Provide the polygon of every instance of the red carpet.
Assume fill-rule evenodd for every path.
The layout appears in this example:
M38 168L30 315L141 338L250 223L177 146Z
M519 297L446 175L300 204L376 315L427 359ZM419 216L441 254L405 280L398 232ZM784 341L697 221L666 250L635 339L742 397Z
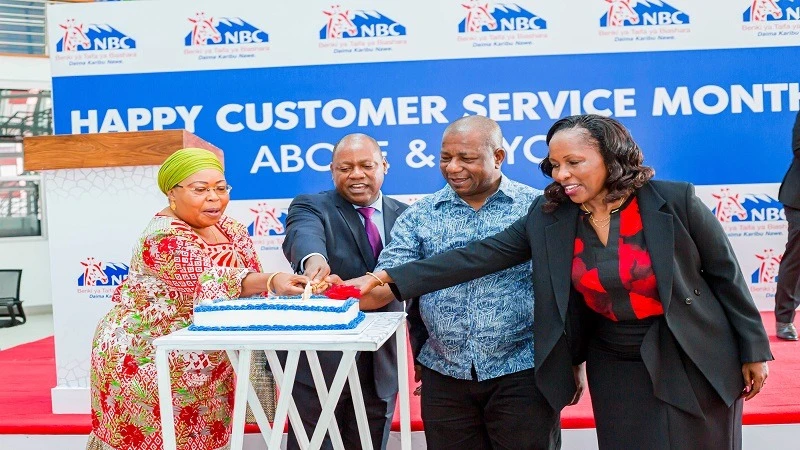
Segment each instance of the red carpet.
M25 435L48 434L88 434L90 430L90 415L55 415L51 413L50 389L56 384L54 349L53 337L1 351L0 352L0 434L21 434ZM762 313L763 319L771 340L775 361L771 363L769 381L765 390L753 400L745 404L744 421L745 425L800 423L800 376L800 342L796 343L781 341L774 337L774 319L772 313ZM585 395L578 405L566 408L562 414L563 429L594 427L589 396ZM411 396L412 430L419 431L423 429L419 406L419 397ZM255 432L258 428L248 425L248 431ZM397 420L392 429L400 430Z

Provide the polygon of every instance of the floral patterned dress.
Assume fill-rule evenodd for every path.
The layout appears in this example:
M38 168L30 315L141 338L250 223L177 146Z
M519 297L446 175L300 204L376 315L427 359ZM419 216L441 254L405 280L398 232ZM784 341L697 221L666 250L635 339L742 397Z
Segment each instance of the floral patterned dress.
M112 299L116 304L100 322L95 333L91 355L91 382L92 430L87 449L163 449L153 339L191 325L194 304L205 299L238 298L242 280L248 273L262 270L252 242L244 226L225 216L216 224L231 242L213 245L205 242L184 221L157 214L147 227L134 249L128 278L115 292ZM224 448L228 445L234 388L233 370L224 352L183 352L171 352L169 361L178 448L187 450Z

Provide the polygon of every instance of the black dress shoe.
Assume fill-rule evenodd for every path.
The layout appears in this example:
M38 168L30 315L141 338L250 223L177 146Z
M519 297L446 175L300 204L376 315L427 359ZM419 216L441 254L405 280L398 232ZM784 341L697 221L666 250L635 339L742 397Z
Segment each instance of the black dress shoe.
M798 341L798 334L796 329L793 323L788 323L776 322L776 334L779 339L794 341Z

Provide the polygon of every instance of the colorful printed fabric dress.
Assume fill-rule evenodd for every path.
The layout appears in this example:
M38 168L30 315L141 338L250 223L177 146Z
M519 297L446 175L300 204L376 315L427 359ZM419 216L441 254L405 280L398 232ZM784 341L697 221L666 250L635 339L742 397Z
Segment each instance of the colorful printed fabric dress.
M163 449L154 354L151 340L191 325L193 305L204 299L238 298L242 280L248 273L262 270L256 252L244 226L224 216L217 225L231 242L213 245L204 242L184 221L157 214L150 223L134 249L128 278L115 292L112 299L116 304L100 322L95 333L91 356L91 377L92 430L87 449ZM233 373L231 365L223 352L185 352L172 352L169 359L178 448L187 450L224 448L228 445L233 397Z

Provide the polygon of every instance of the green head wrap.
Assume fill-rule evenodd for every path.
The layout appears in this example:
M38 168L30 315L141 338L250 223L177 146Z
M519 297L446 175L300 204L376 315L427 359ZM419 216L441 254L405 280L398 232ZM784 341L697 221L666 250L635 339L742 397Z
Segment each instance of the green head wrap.
M177 151L168 157L161 166L158 175L158 184L161 191L165 194L179 183L186 178L199 171L206 169L214 169L224 172L222 164L214 153L204 149L196 148L185 148Z

